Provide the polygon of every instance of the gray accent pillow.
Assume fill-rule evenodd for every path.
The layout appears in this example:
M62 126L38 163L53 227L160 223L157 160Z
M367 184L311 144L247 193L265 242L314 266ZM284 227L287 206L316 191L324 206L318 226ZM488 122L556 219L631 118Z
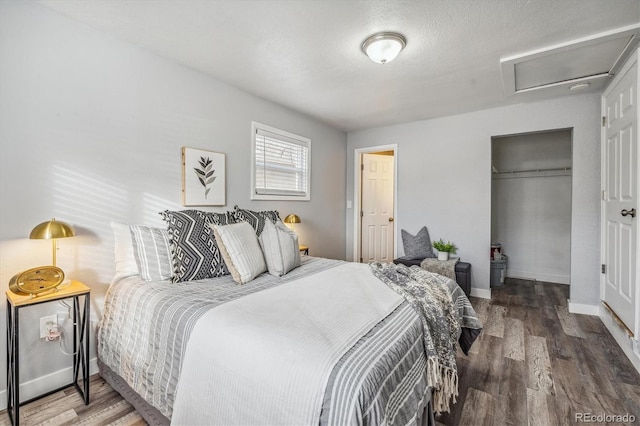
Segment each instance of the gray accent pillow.
M136 225L131 225L129 228L131 235L133 250L140 276L146 281L157 281L168 280L172 278L173 270L169 237L168 232L163 229L146 226Z
M428 230L426 226L423 226L415 236L402 229L401 233L405 255L405 258L410 259L416 259L435 258L436 256L433 250Z
M297 234L286 227L281 221L277 221L275 225L269 220L265 220L263 231L260 236L259 240L266 263L268 271L271 275L279 277L286 274L301 264L300 253Z

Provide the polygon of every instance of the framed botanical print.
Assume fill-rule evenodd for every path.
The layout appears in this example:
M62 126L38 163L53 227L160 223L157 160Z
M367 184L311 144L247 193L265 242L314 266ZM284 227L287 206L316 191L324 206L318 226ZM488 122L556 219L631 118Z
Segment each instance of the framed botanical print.
M182 184L183 206L222 206L226 205L225 158L225 154L216 152L183 147L182 150Z

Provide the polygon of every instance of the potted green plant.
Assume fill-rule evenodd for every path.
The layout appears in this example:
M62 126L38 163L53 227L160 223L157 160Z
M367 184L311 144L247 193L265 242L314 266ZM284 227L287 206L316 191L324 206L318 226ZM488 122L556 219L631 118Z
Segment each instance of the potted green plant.
M456 254L457 248L455 244L449 241L445 242L441 239L437 241L433 241L432 245L438 252L438 260L448 260L450 254Z

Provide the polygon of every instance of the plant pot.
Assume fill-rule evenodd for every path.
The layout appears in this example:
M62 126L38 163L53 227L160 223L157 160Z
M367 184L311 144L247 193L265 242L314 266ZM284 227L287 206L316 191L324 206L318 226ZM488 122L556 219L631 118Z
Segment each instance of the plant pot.
M438 260L440 260L445 261L449 259L449 252L444 252L440 251L442 252L438 252Z

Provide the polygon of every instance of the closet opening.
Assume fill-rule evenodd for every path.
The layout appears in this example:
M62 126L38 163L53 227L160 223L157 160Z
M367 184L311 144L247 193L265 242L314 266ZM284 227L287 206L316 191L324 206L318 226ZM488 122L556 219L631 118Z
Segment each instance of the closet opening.
M491 260L491 287L501 286L511 278L570 285L571 267L572 163L572 128L537 132L492 137L492 207L491 216L492 258L496 243L500 245L501 253Z

